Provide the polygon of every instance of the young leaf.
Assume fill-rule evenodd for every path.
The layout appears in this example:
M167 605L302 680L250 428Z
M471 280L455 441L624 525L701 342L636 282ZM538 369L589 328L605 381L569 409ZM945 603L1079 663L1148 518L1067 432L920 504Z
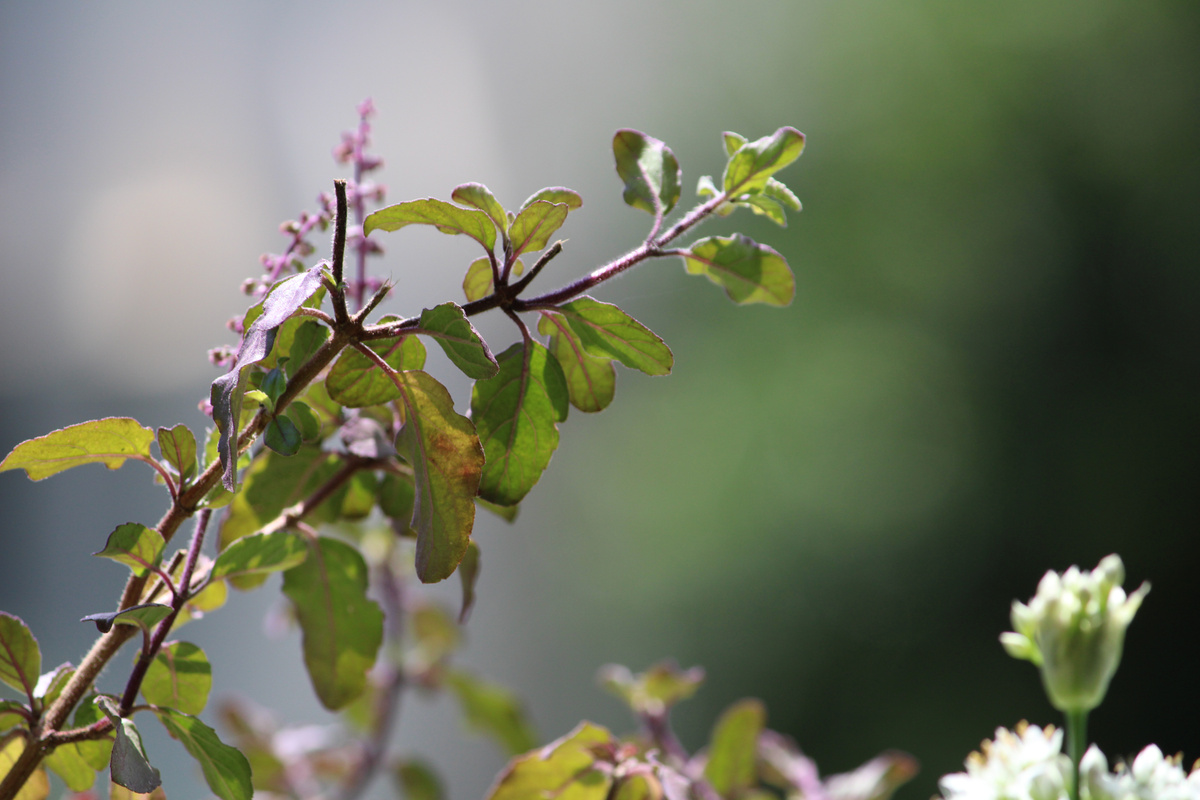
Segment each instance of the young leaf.
M93 622L101 633L106 633L112 628L113 624L135 625L147 630L170 615L173 610L171 606L155 603L146 603L118 611L93 614L81 618L80 622L89 621Z
M464 278L462 286L465 297L469 302L481 299L492 293L494 283L491 263L491 259L485 256L475 260L470 265Z
M704 775L721 797L734 796L756 785L756 762L758 738L765 724L765 709L759 700L747 699L734 704L721 715L712 732Z
M120 717L115 701L108 697L100 696L94 701L114 724L115 738L109 764L112 781L135 792L144 794L152 791L161 785L161 778L158 770L150 765L137 728L132 719Z
M236 357L236 366L212 383L210 399L213 407L213 417L219 431L218 450L223 468L223 486L230 492L236 491L237 478L236 453L237 426L240 421L245 368L266 358L271 352L278 330L322 285L323 267L316 266L305 272L276 283L261 305L262 311L249 326L244 335Z
M590 413L601 411L611 403L615 393L615 369L610 358L597 357L589 353L569 323L563 315L543 310L538 326L539 332L550 337L548 348L562 368L571 404L582 411Z
M626 366L651 375L668 375L673 365L673 354L660 338L616 306L598 301L588 296L583 296L562 306L558 310L569 322L576 335L590 355L617 360Z
M566 420L568 397L565 377L559 364L542 345L532 341L526 346L518 341L499 356L500 371L493 378L475 383L472 394L471 411L486 458L479 494L486 500L505 506L517 504L538 481L558 443L557 422Z
M653 666L645 672L634 675L624 666L611 664L601 668L597 677L601 685L624 700L636 715L649 714L653 716L661 715L679 702L693 696L704 680L704 669L697 667L682 671L673 661L664 661Z
M447 684L458 698L469 726L491 736L512 756L531 749L536 743L536 739L519 702L509 690L459 670L453 670L446 673Z
M410 371L396 374L397 384L402 387L406 422L397 438L396 447L413 466L416 495L412 526L417 532L416 567L418 576L422 582L436 582L451 575L466 551L474 521L475 507L473 500L478 490L484 465L484 454L471 421L455 412L448 390L423 371Z
M130 418L107 418L77 424L22 443L17 445L0 464L0 472L15 469L24 469L31 480L38 481L68 469L90 463L100 463L110 469L118 469L129 457L151 462L150 446L155 438L154 432Z
M10 771L22 754L27 745L25 737L17 731L0 740L0 781ZM39 768L35 770L30 777L16 794L13 800L43 800L50 794L50 785L48 777L44 769Z
M451 194L451 199L461 205L468 206L481 210L490 218L502 235L507 233L508 222L505 210L488 189L484 185L472 182L458 186Z
M404 800L444 800L445 793L440 780L430 765L421 760L401 760L393 763L391 768L394 780Z
M165 543L160 533L156 530L137 523L127 523L117 527L109 536L104 549L92 555L112 559L129 567L138 576L158 565Z
M74 673L76 668L69 662L65 662L54 669L40 676L34 690L34 697L40 699L43 708L47 708L55 701Z
M26 697L32 700L41 669L41 655L38 643L27 626L20 618L5 612L0 612L0 681L24 693Z
M794 277L784 258L772 248L760 244L740 234L731 237L708 237L695 242L688 251L682 253L687 271L691 274L702 274L715 284L722 286L733 301L740 304L759 302L779 306L786 306L793 300L795 291Z
M187 714L200 714L206 705L212 682L211 667L203 650L192 643L181 641L166 643L151 663L145 675L141 689L142 694L146 701L155 705L171 707Z
M375 362L356 349L349 348L340 355L325 381L325 385L331 399L351 408L360 408L390 402L399 397L400 393L391 379L379 367ZM366 346L381 356L395 371L418 370L424 366L426 353L424 346L416 336L406 336L365 342Z
M469 322L460 306L449 302L423 311L420 317L418 333L435 339L452 362L467 376L474 379L491 378L498 370L498 365L488 346ZM419 365L407 369L420 369Z
M250 765L244 755L235 748L221 742L214 731L197 718L170 708L159 708L154 711L171 736L180 741L188 752L199 764L210 789L222 800L250 800L253 794Z
M182 482L187 482L196 474L197 466L197 447L195 437L188 427L180 423L170 429L162 427L157 429L157 441L163 457L168 463L172 465L180 476Z
M495 245L496 227L485 212L475 209L466 209L432 198L426 198L401 203L377 211L369 215L364 222L364 235L368 235L374 230L394 231L411 224L425 224L432 225L442 232L451 235L464 234L478 241L486 250L491 251Z
M724 191L732 197L762 191L771 175L789 165L799 157L804 148L805 136L792 127L782 127L770 136L761 138L753 142L746 142L732 155L726 166L723 181Z
M565 203L553 204L539 199L521 210L511 225L509 233L513 255L542 250L547 246L550 236L562 226L570 209Z
M471 540L458 569L462 586L462 601L460 613L458 619L459 624L464 624L467 620L475 602L475 585L478 578L480 567L480 557L478 544Z
M285 457L294 455L299 451L303 438L298 428L292 420L286 416L274 416L268 424L264 434L264 441L267 447Z
M612 785L611 771L595 770L597 749L617 746L618 742L608 730L583 721L567 735L539 749L514 759L501 773L487 795L487 800L527 800L546 797L563 797L572 800L604 800Z
M673 152L661 141L635 130L626 129L617 131L613 141L613 147L618 175L625 183L624 202L654 215L668 213L678 201L681 191L681 170Z
M575 210L582 206L581 196L575 191L562 187L548 187L540 190L525 200L521 207L522 211L536 201L544 201L554 204L566 204L569 210Z
M309 552L304 538L287 530L281 530L270 533L258 533L237 539L219 554L211 573L214 580L238 575L264 573L289 569L303 562Z
M282 591L292 602L302 631L304 660L318 698L330 710L340 709L355 699L366 686L366 673L374 664L382 638L383 615L378 605L366 596L367 568L362 556L351 546L334 539L322 537L309 544L309 554L305 561L284 573Z
M722 134L723 142L727 158L732 156L748 141L746 137L736 133L727 131Z

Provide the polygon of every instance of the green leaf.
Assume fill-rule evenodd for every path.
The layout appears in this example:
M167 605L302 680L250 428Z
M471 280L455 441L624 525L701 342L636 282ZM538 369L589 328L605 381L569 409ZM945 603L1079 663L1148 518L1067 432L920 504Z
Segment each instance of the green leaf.
M0 740L0 780L10 771L22 754L27 744L26 738L18 732L15 732ZM50 794L50 784L44 768L35 770L22 787L14 796L14 800L44 800Z
M583 721L570 733L544 747L515 759L500 773L486 800L533 800L550 797L559 800L604 800L612 784L612 776L594 767L597 760L596 749L616 747L619 743L607 729Z
M264 440L267 447L283 456L293 456L299 451L303 438L298 428L292 420L286 416L275 416L270 420L265 431Z
M284 573L282 591L292 601L302 633L304 660L318 698L330 710L340 709L355 699L366 687L366 672L373 666L382 639L383 615L378 605L366 596L368 579L366 563L356 549L338 540L322 537L309 544L309 554L305 561Z
M486 458L479 494L486 500L505 506L518 504L540 478L558 444L557 422L566 419L569 398L563 370L545 347L533 341L526 345L518 341L499 356L500 371L495 377L475 384L472 394L471 411Z
M753 699L746 699L734 704L721 715L712 732L704 775L721 797L733 796L756 785L756 762L758 739L765 724L766 712L761 702Z
M636 715L649 714L655 716L662 715L679 702L693 696L704 680L704 669L697 667L682 671L673 661L664 661L653 666L645 672L634 675L624 666L611 664L601 668L598 678L601 685L624 700Z
M0 612L0 681L24 693L26 697L32 700L41 669L42 658L38 644L27 625L20 618L5 612Z
M566 204L569 210L575 210L582 206L581 196L575 191L562 187L548 187L540 190L525 200L521 207L522 210L539 200L555 204Z
M795 291L794 277L787 263L779 253L740 234L736 234L732 237L709 237L695 242L688 251L682 253L687 271L691 274L702 274L715 284L722 286L733 301L740 304L759 302L779 306L786 306L793 300Z
M324 273L322 266L316 266L305 272L276 283L261 303L261 312L247 328L236 356L236 366L212 383L210 398L213 408L213 417L219 431L218 452L223 468L222 483L226 490L235 492L237 482L236 436L241 416L242 396L245 386L246 368L267 358L270 354L280 327L321 288Z
M330 330L324 325L312 319L300 320L296 327L288 353L288 371L293 374L327 341L330 335Z
M625 129L617 132L612 142L618 174L625 184L624 199L626 203L654 215L668 213L678 201L681 191L681 170L673 152L661 141L635 130Z
M402 387L406 423L397 437L396 448L413 465L416 496L412 526L417 532L416 567L419 579L427 583L441 580L452 574L466 551L475 516L474 498L478 491L484 463L484 455L472 421L454 411L453 401L447 390L427 373L410 370L395 376L398 385Z
M554 204L541 200L537 200L521 210L512 223L509 232L513 256L544 249L549 244L549 239L565 222L569 209L566 203Z
M769 178L763 192L764 196L769 197L777 201L784 207L798 212L802 210L802 205L798 197L784 184L780 181L774 178Z
M757 215L764 216L782 227L786 227L786 214L781 204L774 199L763 194L755 194L746 197L744 201L740 201L735 205L747 207Z
M91 463L100 463L110 469L118 469L129 458L151 461L150 446L155 437L154 432L130 418L104 418L67 427L17 445L0 464L0 472L15 469L24 469L31 480L38 481L71 468Z
M426 198L401 203L377 211L369 215L364 222L364 236L377 229L394 231L411 224L425 224L432 225L442 232L451 235L464 234L478 241L486 250L491 251L495 245L496 227L485 212L475 209L466 209L432 198Z
M762 191L771 175L789 165L799 157L804 148L805 136L792 127L782 127L770 136L742 144L727 163L723 179L724 190L732 199L744 194ZM730 140L726 134L727 147Z
M163 457L168 463L172 465L180 476L181 481L185 483L195 476L197 469L197 447L195 437L188 427L180 423L169 429L163 427L157 428L157 441Z
M43 708L48 708L58 697L76 670L73 664L65 662L54 669L40 676L34 690L34 697L39 699Z
M221 800L250 800L253 794L250 765L244 755L235 748L221 742L214 731L198 719L170 708L161 708L154 711L170 735L181 742L190 755L199 763L209 787Z
M483 211L492 221L501 234L506 234L508 229L508 220L504 209L488 189L482 184L471 182L457 187L451 194L451 199L461 205L472 207Z
M405 800L444 800L445 793L441 782L436 773L429 764L421 760L412 759L393 762L391 769L396 784Z
M293 422L300 433L302 441L309 442L319 439L321 432L321 422L316 412L308 405L302 401L296 400L289 404L285 412L286 416Z
M83 757L73 743L56 747L45 759L45 765L59 776L72 792L82 792L92 788L95 782L96 772Z
M452 362L467 376L474 379L489 378L497 373L498 365L489 348L466 318L462 308L456 304L449 302L423 311L420 317L417 333L434 338Z
M458 619L459 624L465 623L475 602L475 588L480 569L480 551L477 543L471 540L458 569L462 586L462 601L460 613Z
M536 739L520 703L512 692L498 685L481 679L464 671L452 670L446 674L447 684L458 698L469 726L492 737L510 754L515 755L535 747Z
M158 565L165 543L160 533L156 530L137 523L127 523L117 527L109 536L104 549L92 555L112 559L127 566L138 576L144 575L146 571Z
M77 742L74 746L82 758L93 770L97 771L107 768L110 762L114 742L113 738L102 738ZM77 707L73 719L73 727L78 728L88 727L103 718L104 714L95 702L96 694L84 698Z
M387 516L407 525L411 522L415 505L415 496L416 490L413 476L395 474L390 472L384 474L379 489L378 500L381 511Z
M571 404L582 411L590 413L601 411L609 405L614 397L616 376L615 369L610 358L597 357L589 353L572 327L563 315L542 309L538 327L539 332L550 337L548 348L562 368Z
M558 312L567 319L576 335L590 355L619 361L626 366L651 375L667 375L673 367L673 354L659 337L616 306L598 301L588 296L583 296L558 308Z
M510 523L514 522L518 515L519 511L519 505L502 506L488 501L476 496L475 502L478 508L482 508L500 517Z
M155 603L148 603L130 607L121 611L92 614L81 618L80 622L89 621L93 622L101 633L106 633L111 629L113 624L123 624L137 626L147 630L170 615L173 610L171 606Z
M9 730L18 726L28 728L29 711L27 705L13 700L0 700L0 734L4 734Z
M111 780L119 785L138 793L149 793L161 784L161 778L158 770L150 765L137 728L132 719L120 717L116 703L110 697L98 696L95 701L107 717L114 723L115 739L109 763Z
M289 569L303 562L309 552L303 536L285 530L268 533L258 533L237 539L219 554L211 572L213 580L244 574L266 573Z
M478 259L471 263L464 278L462 286L467 301L476 301L491 294L493 290L493 277L491 259L485 256Z
M141 687L142 696L151 704L173 708L188 714L199 714L204 710L212 683L211 667L203 650L192 643L181 641L165 643L148 668Z
M347 348L339 357L325 381L326 389L333 400L351 408L358 408L390 402L400 397L400 391L384 371L372 359L353 348ZM426 354L424 346L415 335L368 341L365 345L378 354L396 371L418 370L424 366Z
M748 141L746 137L736 133L727 131L722 134L723 142L727 158L732 156Z

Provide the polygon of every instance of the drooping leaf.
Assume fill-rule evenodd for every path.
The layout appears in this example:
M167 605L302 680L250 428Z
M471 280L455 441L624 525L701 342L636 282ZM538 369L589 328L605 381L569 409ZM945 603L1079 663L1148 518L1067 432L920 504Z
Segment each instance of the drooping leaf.
M734 796L756 785L756 762L758 738L765 725L766 712L761 702L754 699L746 699L732 705L721 715L712 732L704 775L721 797Z
M616 372L611 359L595 356L589 353L568 321L560 314L543 310L538 326L539 332L550 337L547 348L559 363L563 371L571 404L582 411L592 413L604 410L611 402L615 393Z
M210 789L222 800L250 800L253 794L250 765L245 756L235 748L220 741L215 732L197 718L170 708L159 708L154 711L171 736L180 741L188 752L199 764Z
M704 680L704 669L697 667L682 671L673 661L665 661L654 665L645 672L635 675L625 666L611 664L601 668L598 678L601 685L624 700L635 714L661 715L679 702L693 696Z
M417 532L416 567L418 576L422 582L436 582L451 575L466 551L474 521L474 497L478 491L484 464L484 453L472 422L455 411L448 390L423 371L408 371L394 376L402 389L406 423L397 438L397 449L413 465L416 495L412 526Z
M420 316L418 333L435 339L452 362L467 376L474 379L489 378L497 373L498 365L490 349L467 319L461 307L453 303L445 303L430 309L425 309ZM420 369L419 365L407 369Z
M243 574L266 573L289 569L301 563L308 556L308 549L304 537L286 530L280 530L268 533L259 533L239 538L222 551L216 560L211 573L214 580Z
M795 291L794 277L787 263L779 253L740 234L729 237L714 236L698 240L683 255L688 273L705 275L712 282L724 288L727 294L734 302L742 304L759 302L779 306L786 306L793 300Z
M245 369L265 359L271 352L278 330L322 285L323 267L316 266L305 272L276 283L261 304L261 312L247 328L236 356L236 364L230 371L213 382L210 397L213 408L213 417L219 431L218 450L223 468L223 486L230 492L236 491L237 476L236 461L236 447L237 427L240 421Z
M537 200L521 210L510 226L509 235L514 256L527 252L534 252L544 249L549 242L549 238L563 225L570 209L566 203L553 204L544 200Z
M475 602L475 588L480 569L480 554L478 544L471 540L458 569L462 586L462 600L460 613L458 619L459 624L464 624L467 620Z
M333 400L351 408L360 408L390 402L401 395L394 383L380 367L366 355L354 348L348 348L339 357L325 381L326 389ZM424 365L426 354L425 347L415 335L364 342L366 346L379 355L395 370L400 371L421 369Z
M137 626L147 630L170 615L173 610L171 606L155 603L147 603L134 606L120 611L99 613L85 616L80 621L88 621L93 622L101 633L106 633L112 628L113 624L124 624Z
M472 394L471 411L486 457L479 494L486 500L506 506L518 504L540 478L558 444L557 422L565 420L569 401L566 380L561 367L545 347L536 342L530 342L528 347L518 341L499 356L500 371L493 378L475 383Z
M109 764L110 774L112 781L133 791L144 794L152 791L161 784L161 778L158 770L150 765L138 730L132 718L121 718L115 701L105 696L98 696L95 702L114 724L115 738Z
M548 187L540 190L525 200L521 207L522 211L536 201L544 201L554 204L566 204L569 210L575 210L582 206L581 196L573 190L562 187Z
M15 732L0 740L0 781L10 771L22 754L26 746L26 738L19 733ZM48 777L44 769L37 768L15 795L14 800L44 800L50 794L50 785Z
M106 418L77 424L19 444L0 463L0 472L15 469L24 469L31 480L38 481L71 468L91 463L100 463L110 469L118 469L129 458L150 461L150 446L155 438L154 432L130 418Z
M187 714L199 714L205 709L212 682L211 667L203 650L192 643L181 641L165 643L150 665L145 675L141 689L143 697L151 704L173 708Z
M404 800L444 800L445 794L442 784L436 773L430 765L422 760L411 759L394 761L391 768L394 780Z
M127 566L137 575L141 575L158 565L165 544L161 534L156 530L137 523L130 522L119 526L109 535L104 549L92 555L111 559Z
M609 731L592 723L582 722L567 735L539 749L514 759L501 773L487 795L487 800L528 800L551 797L567 800L604 800L612 785L611 771L595 769L597 748L616 746L618 742Z
M95 782L96 772L82 756L74 743L56 747L45 759L45 765L62 779L69 789L74 792L82 792L92 788Z
M616 306L598 301L586 295L560 306L558 310L569 322L576 335L590 355L617 360L628 367L640 370L650 375L668 375L673 365L673 354L660 338Z
M74 747L83 759L93 770L97 771L107 768L109 764L114 743L114 739L111 734L109 737L82 741L75 743ZM101 720L105 716L95 701L97 696L91 695L84 698L77 707L73 719L74 728L82 728L87 727Z
M327 709L336 710L353 701L366 687L366 673L374 664L382 638L383 615L378 605L366 596L367 566L356 548L334 539L323 537L309 544L309 554L304 562L284 572L282 592L291 600L302 631L304 660L318 698Z
M168 463L172 465L180 476L181 481L185 483L195 476L197 467L197 447L195 437L188 427L182 424L178 424L169 429L163 427L157 428L157 441L163 457Z
M38 643L29 628L20 618L5 612L0 612L0 680L9 686L22 692L31 700L34 696L34 691L39 678L42 659Z
M434 226L441 232L452 235L464 234L478 241L486 250L491 251L495 245L496 228L486 212L475 209L465 209L431 197L405 202L378 210L368 216L364 223L364 236L377 229L394 231L411 224L425 224Z
M536 744L536 739L520 702L512 692L498 685L481 679L469 673L459 670L451 670L446 675L447 684L458 698L469 727L492 736L511 756L528 750Z
M460 204L481 210L491 219L501 234L507 233L508 222L505 210L488 189L482 184L471 182L457 187L451 194L451 199Z
M793 127L782 127L770 136L742 144L732 155L727 163L723 179L724 191L734 197L763 190L771 176L797 159L804 149L805 136ZM727 147L730 139L726 138Z
M669 212L679 199L681 191L681 170L673 152L662 141L635 130L625 129L617 132L613 141L613 147L618 175L625 184L624 201L628 204L652 214Z

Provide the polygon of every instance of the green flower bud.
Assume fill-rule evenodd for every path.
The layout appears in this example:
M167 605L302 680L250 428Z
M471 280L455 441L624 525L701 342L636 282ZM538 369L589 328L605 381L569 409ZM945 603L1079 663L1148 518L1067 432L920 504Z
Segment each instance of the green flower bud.
M1045 689L1052 705L1065 712L1087 712L1099 705L1120 661L1125 632L1150 587L1146 582L1129 597L1123 589L1124 567L1119 555L1106 556L1091 573L1082 572L1074 565L1061 575L1050 570L1040 581L1036 595L1028 605L1014 601L1011 618L1015 631L1001 634L1001 642L1012 657L1030 661L1040 668Z

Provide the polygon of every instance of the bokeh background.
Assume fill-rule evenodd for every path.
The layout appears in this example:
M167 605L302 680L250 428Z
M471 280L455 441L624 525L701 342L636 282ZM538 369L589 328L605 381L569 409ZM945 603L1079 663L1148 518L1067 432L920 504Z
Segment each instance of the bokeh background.
M684 167L686 186L722 168L721 131L760 137L787 123L808 134L808 152L782 175L807 207L784 232L748 214L711 224L705 233L740 231L776 246L797 272L797 300L789 309L735 308L716 287L684 275L677 260L654 263L596 293L626 308L675 347L676 371L668 380L622 373L614 406L594 419L574 412L550 469L512 526L482 515L475 534L485 554L480 604L467 629L466 663L521 692L544 740L584 717L625 730L623 710L594 685L595 668L612 660L640 669L665 656L708 668L707 687L677 715L684 743L698 748L721 707L745 695L765 700L772 726L793 736L827 773L848 770L887 747L914 753L924 768L901 798L926 798L997 725L1056 722L1032 667L1007 659L997 642L1012 599L1030 597L1042 572L1122 553L1132 586L1148 578L1155 586L1129 634L1125 661L1089 733L1113 757L1151 743L1198 758L1200 383L1200 5L1167 1L1003 4L633 0L607 2L71 3L0 4L0 448L99 415L133 415L146 425L207 424L195 407L215 375L204 351L232 339L223 322L246 306L237 288L284 239L276 231L342 174L328 154L365 96L376 100L375 150L385 156L390 201L448 194L457 183L480 180L511 205L545 185L570 185L585 198L563 231L571 240L542 285L563 283L639 242L648 217L623 205L609 150L614 129L635 126L670 143ZM89 466L34 485L18 473L0 475L0 607L30 622L51 665L81 657L93 632L74 620L112 605L125 570L89 557L118 523L157 520L163 503L148 471L132 465L111 474ZM274 584L186 631L214 661L217 691L252 696L291 723L326 722L300 669L297 637L266 638L261 620L275 602ZM443 769L453 798L479 797L504 760L488 741L463 736L452 703L414 698L403 709L397 747L428 756ZM390 235L378 270L398 281L397 314L455 297L472 248L430 230ZM155 733L147 745L174 798L208 793L183 749ZM511 326L487 317L479 325L498 352L512 339ZM465 406L465 384L441 372Z

